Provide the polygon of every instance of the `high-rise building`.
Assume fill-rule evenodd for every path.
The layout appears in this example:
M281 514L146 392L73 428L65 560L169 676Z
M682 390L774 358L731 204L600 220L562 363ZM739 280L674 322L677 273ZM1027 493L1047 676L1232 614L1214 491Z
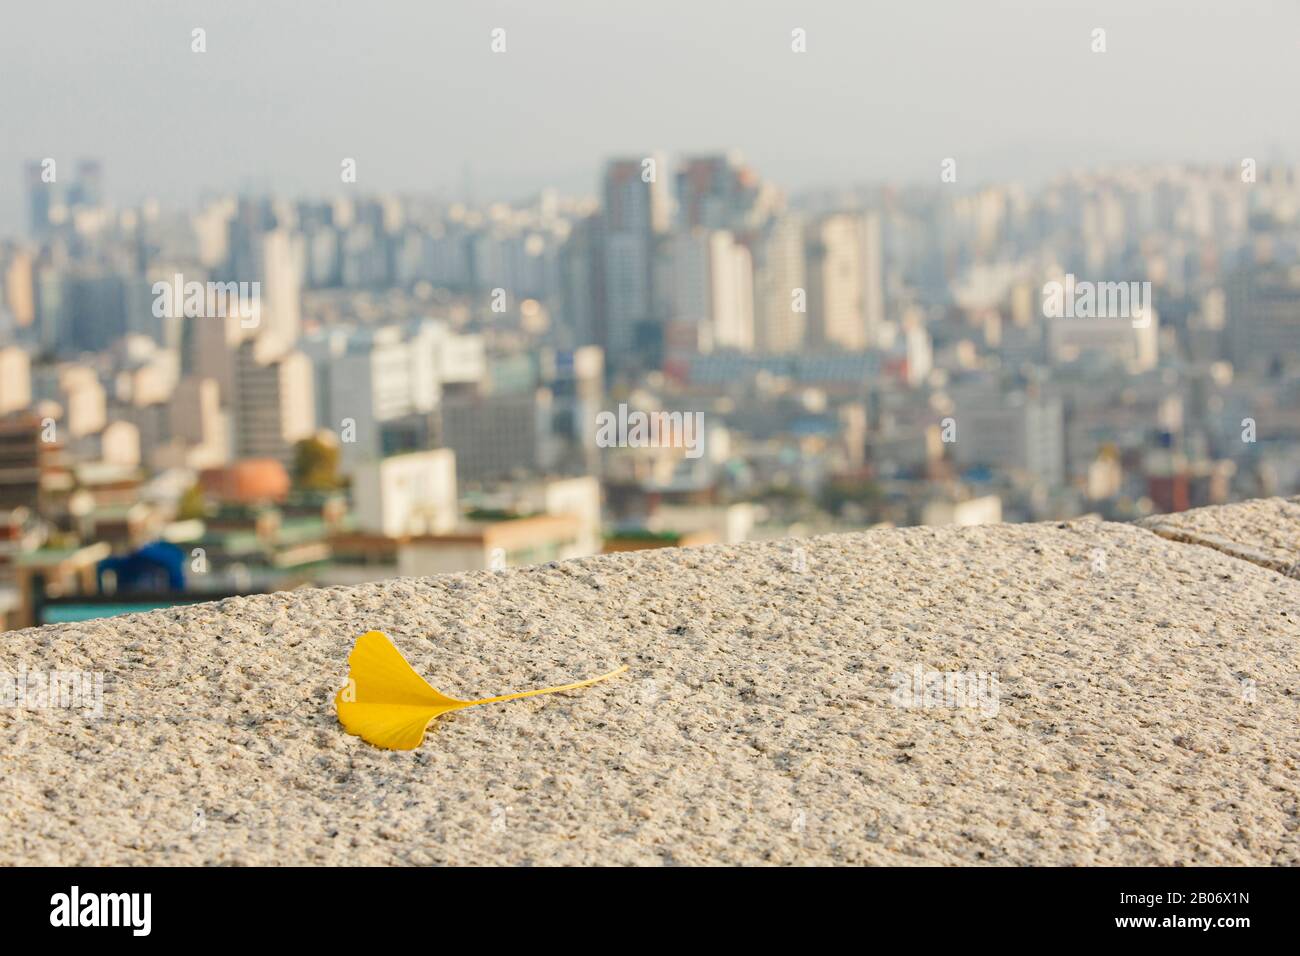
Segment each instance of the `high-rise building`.
M240 318L232 313L224 317L189 318L183 319L181 352L182 374L216 381L222 404L229 407L234 405L236 382L237 348L252 331L242 328Z
M676 175L679 221L683 228L725 229L743 235L760 226L777 211L781 201L778 191L764 182L752 168L744 164L738 152L685 158Z
M628 158L610 161L606 167L603 186L604 202L603 212L607 231L613 233L624 232L660 234L668 230L671 211L671 202L666 185L665 159L661 154L652 153L643 158Z
M22 507L38 512L41 501L43 478L59 455L60 443L43 441L47 436L42 419L35 413L17 413L0 418L0 512Z
M101 161L83 159L78 161L76 169L76 178L68 190L68 205L74 207L97 207L103 204L103 173Z
M653 155L642 159L612 160L606 167L603 186L604 204L602 223L603 326L605 351L612 362L628 358L635 348L654 338L654 326L658 317L654 293L654 271L658 242L669 226L670 203L665 180L664 159Z
M311 362L303 353L295 351L267 359L260 353L258 341L249 340L240 344L237 353L233 405L237 455L241 458L269 458L278 460L287 467L292 464L296 442L311 436L316 426L315 415L314 383Z
M551 395L547 389L536 389L524 394L458 396L445 399L440 407L441 445L455 451L457 476L463 481L477 481L510 477L517 473L533 473L547 470L553 461L550 428L552 413Z
M714 331L713 340L716 347L750 351L754 348L753 281L752 261L748 248L735 242L731 232L717 231L710 235L709 248L712 323Z
M65 311L65 323L58 340L59 351L69 354L105 350L128 332L128 307L127 284L123 275L93 271L79 271L65 275L63 285L63 307Z
M19 328L31 327L35 320L35 260L32 254L19 250L11 259L5 271L3 283L6 304L13 316L16 324Z
M44 177L44 168L40 162L29 162L26 167L26 184L28 200L29 226L31 235L36 238L42 238L47 232L51 224L51 211L56 202L57 182L45 182Z
M655 239L652 235L629 232L606 232L604 239L603 267L605 298L604 318L605 340L604 345L612 360L623 362L644 339L647 327L653 322L652 301L652 276Z
M60 401L64 409L64 425L70 438L78 438L97 433L103 429L107 422L107 394L94 370L86 366L72 365L61 368L59 376Z
M601 232L599 216L588 216L575 222L569 235L560 250L558 263L561 307L559 313L564 323L560 330L560 342L573 347L597 344L605 340L601 304L603 300L603 259L600 241Z
M360 330L352 335L343 354L332 360L329 372L329 427L333 430L342 429L345 421L350 423L341 446L341 466L346 473L351 473L359 463L380 455L382 448L379 424L412 412L412 361L410 345L403 340L400 327L386 327L375 330Z
M1026 473L1055 488L1064 482L1064 430L1063 407L1060 399L1018 392L1007 395L992 389L954 393L956 432L956 441L952 446L955 459L962 466L978 465L993 469L1011 469Z
M672 322L695 326L711 326L712 309L709 232L703 228L679 230L671 239L672 278L671 285L673 297L671 316ZM701 338L708 341L712 335L710 327Z
M1300 355L1300 266L1286 270L1280 269L1245 273L1234 277L1225 284L1225 307L1228 341L1232 363L1239 370L1266 368L1283 357Z
M861 235L860 239L862 299L862 311L868 345L875 346L878 342L885 319L883 242L881 216L874 212L867 212L860 216Z
M673 266L673 306L670 318L677 324L701 327L696 346L703 352L715 347L749 351L754 347L753 274L749 249L736 242L730 231L695 228L676 232L671 242Z
M811 318L811 339L815 346L825 349L863 350L870 344L866 319L863 308L863 230L860 218L849 214L833 214L818 219L808 227L806 251L807 304Z
M443 343L452 336L446 325L432 320L422 320L411 324L403 331L408 359L407 379L408 385L408 403L412 412L427 413L435 409L440 399L442 383L438 363Z
M24 350L13 346L0 348L0 416L25 409L31 404L32 398L29 356Z
M214 467L225 463L229 459L228 418L221 408L219 384L213 379L189 377L180 381L167 405L169 418L168 427L170 438L181 446L181 455L206 467Z
M438 322L423 327L433 345L434 352L433 369L439 386L477 386L485 380L487 375L486 343L483 336L457 333L444 323ZM418 398L415 404L418 410L426 406Z
M796 290L806 290L803 225L798 217L788 215L772 218L753 237L750 245L753 262L753 305L756 347L761 351L771 353L785 353L798 352L804 348L808 331L807 301L802 302L803 310L797 309Z
M340 428L339 422L335 420L331 402L332 390L332 377L336 362L346 353L351 331L345 327L327 326L303 337L298 347L312 361L314 378L314 390L317 425L323 428L333 430Z
M735 227L738 213L744 210L746 186L744 175L747 171L740 166L738 155L730 154L686 158L677 171L677 193L681 222L684 228L730 229Z
M552 410L551 421L556 443L563 446L556 460L556 471L567 473L594 473L598 466L600 451L591 439L595 431L595 420L604 403L604 356L602 350L593 345L573 350L564 349L546 350L541 354L541 378L551 394Z
M301 236L281 227L262 235L260 243L261 334L269 336L284 350L294 346L299 338L301 325L301 309L300 300L303 277L303 244Z
M65 166L60 174L58 165L46 167L48 160L28 162L26 166L26 180L30 231L35 238L44 238L55 225L69 221L71 210L97 207L103 204L102 165L98 160L81 160L77 163L75 175L70 179L64 179L69 174Z

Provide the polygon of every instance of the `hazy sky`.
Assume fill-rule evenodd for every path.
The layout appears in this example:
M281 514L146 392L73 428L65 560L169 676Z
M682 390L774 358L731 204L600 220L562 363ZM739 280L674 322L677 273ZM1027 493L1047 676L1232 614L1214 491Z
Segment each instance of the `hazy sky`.
M65 176L79 155L102 158L109 197L127 203L149 195L189 204L201 191L262 186L294 194L338 191L340 160L355 156L362 190L416 189L461 194L468 169L476 198L523 196L546 184L592 193L602 157L660 147L672 152L738 147L762 172L790 189L888 179L937 181L941 158L957 157L959 185L1132 159L1220 161L1300 159L1300 5L1293 0L837 0L515 0L38 0L7 0L0 12L0 236L26 230L21 165L27 158L56 157ZM489 52L490 30L506 28L508 53ZM207 53L190 52L192 28L207 29ZM807 29L808 53L789 50L794 27ZM1089 51L1094 27L1106 29L1107 53Z

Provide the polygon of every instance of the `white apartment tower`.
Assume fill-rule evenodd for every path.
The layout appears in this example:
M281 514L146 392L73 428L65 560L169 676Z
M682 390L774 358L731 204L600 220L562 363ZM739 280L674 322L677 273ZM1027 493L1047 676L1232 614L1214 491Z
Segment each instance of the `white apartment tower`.
M748 249L728 231L695 228L675 234L672 243L673 277L673 317L677 322L705 327L699 340L713 347L748 351L753 349L755 342L752 260Z
M849 214L834 214L815 221L809 228L807 236L807 303L811 321L812 344L823 349L863 350L870 344L863 306L863 229L859 218Z
M795 216L783 216L770 220L752 242L755 340L756 348L767 353L796 353L805 347L808 330L807 302L805 298L802 311L797 308L796 290L806 290L803 225Z
M300 300L305 258L302 237L294 234L285 228L277 228L260 236L260 301L261 328L255 332L275 340L277 350L286 351L296 345L301 329L301 309Z

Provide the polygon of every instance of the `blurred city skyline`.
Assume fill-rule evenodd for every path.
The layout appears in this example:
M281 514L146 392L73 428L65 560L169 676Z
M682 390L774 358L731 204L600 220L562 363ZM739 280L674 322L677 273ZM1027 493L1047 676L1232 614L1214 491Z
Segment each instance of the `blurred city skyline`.
M0 630L247 593L539 564L630 550L726 544L872 528L1101 519L1126 522L1249 498L1300 493L1300 159L1290 100L1299 75L1294 11L1260 0L1223 15L1208 3L1070 4L1047 11L1010 0L971 8L938 2L882 11L759 2L739 14L669 3L638 10L569 3L564 16L493 4L467 9L138 5L140 17L79 5L14 13L0 45L0 85L13 95L0 120L0 493Z
M11 9L0 34L0 88L9 91L0 129L0 237L25 234L20 169L32 157L100 159L108 172L104 194L120 206L155 198L169 206L193 206L203 195L242 192L301 196L340 193L339 161L356 158L359 191L420 193L476 201L523 199L549 186L571 195L596 195L604 157L623 154L702 154L733 147L789 193L883 182L936 183L943 158L959 160L958 189L1125 163L1294 164L1300 151L1289 100L1300 76L1294 41L1300 13L1294 6L1259 0L1226 8L1212 3L1067 3L1048 10L1026 2L910 4L901 9L855 9L832 4L754 3L736 12L669 2L640 9L576 2L543 11L499 2L439 11L404 3L357 10L336 3L268 9L243 1L215 7L137 3L107 9L87 2ZM807 30L807 54L791 53L791 29ZM191 52L190 30L207 30L207 53ZM490 52L491 30L506 29L506 53ZM1095 28L1106 30L1106 53L1090 50Z

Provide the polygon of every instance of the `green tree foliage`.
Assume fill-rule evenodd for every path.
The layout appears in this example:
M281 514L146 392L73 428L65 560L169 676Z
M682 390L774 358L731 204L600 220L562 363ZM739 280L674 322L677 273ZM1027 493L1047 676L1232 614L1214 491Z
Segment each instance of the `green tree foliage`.
M181 520L201 519L205 517L207 508L205 499L199 485L195 484L188 489L182 496L178 505L177 517Z
M883 495L879 485L873 482L837 479L827 483L821 494L821 505L827 512L837 515L846 504L853 504L868 510L882 500Z
M292 480L294 488L299 491L331 491L340 487L338 473L339 449L335 446L314 437L301 440L296 444Z

